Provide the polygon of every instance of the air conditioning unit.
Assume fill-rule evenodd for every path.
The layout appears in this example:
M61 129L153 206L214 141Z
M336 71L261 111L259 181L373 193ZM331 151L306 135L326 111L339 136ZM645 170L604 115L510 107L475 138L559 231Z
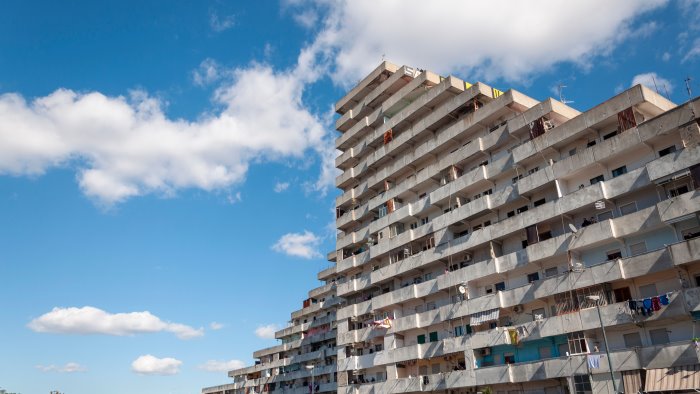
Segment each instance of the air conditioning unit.
M491 355L491 348L489 347L485 348L481 348L479 351L479 354L482 356L487 356Z

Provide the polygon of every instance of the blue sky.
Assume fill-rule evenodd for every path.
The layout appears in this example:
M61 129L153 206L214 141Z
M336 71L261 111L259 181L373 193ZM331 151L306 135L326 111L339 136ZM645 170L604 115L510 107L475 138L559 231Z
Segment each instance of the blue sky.
M594 1L466 2L282 0L274 1L155 2L9 1L0 6L0 225L0 388L27 394L59 390L66 393L195 393L205 386L227 383L225 369L251 363L253 350L277 344L269 333L286 324L290 312L299 308L309 289L320 285L314 274L329 265L323 257L334 245L333 103L362 76L378 65L382 58L507 89L512 87L540 100L555 95L557 84L565 84L564 96L583 111L629 87L635 81L657 86L675 102L688 100L684 79L691 75L694 95L700 94L700 3L696 0Z

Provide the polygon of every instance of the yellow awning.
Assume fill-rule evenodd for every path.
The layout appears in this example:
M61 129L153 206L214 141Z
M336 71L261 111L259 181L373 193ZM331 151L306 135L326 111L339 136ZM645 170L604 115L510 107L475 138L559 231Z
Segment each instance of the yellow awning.
M649 369L646 373L646 379L645 392L651 392L662 391L685 390L700 389L700 363L694 365L682 366L669 368Z
M624 386L624 390L625 394L636 394L640 392L642 387L642 384L640 370L633 370L631 371L623 371L622 374Z

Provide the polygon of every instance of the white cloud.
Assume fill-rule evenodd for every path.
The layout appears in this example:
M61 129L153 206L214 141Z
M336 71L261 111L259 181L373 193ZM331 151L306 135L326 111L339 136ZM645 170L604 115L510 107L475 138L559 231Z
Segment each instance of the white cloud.
M605 0L577 1L541 0L534 2L515 2L508 0L496 0L485 2L467 2L455 0L444 0L427 3L419 0L400 0L378 2L371 0L340 1L311 0L288 2L298 15L305 10L325 9L324 26L309 49L309 58L322 59L329 63L334 80L345 86L351 85L364 76L379 63L383 54L390 60L398 64L407 64L444 73L456 72L466 76L491 79L502 77L511 80L518 80L562 62L569 62L588 67L595 56L607 54L632 34L643 34L657 28L653 21L636 27L637 18L647 11L665 5L668 0L623 0L612 2Z
M289 188L290 184L289 182L277 182L274 186L274 190L276 193L280 193L287 190Z
M198 86L204 86L209 85L217 81L225 75L226 71L214 60L210 58L208 58L201 62L197 69L192 72L193 82Z
M311 232L305 229L304 233L288 233L282 236L272 247L272 249L278 252L293 256L309 259L314 258L318 258L322 256L318 249L318 248L322 241L322 239Z
M255 333L255 335L259 337L259 338L268 339L275 339L275 332L279 330L279 326L275 324L269 324L267 325L262 325L256 328Z
M198 366L198 369L210 372L228 372L228 371L242 368L246 366L244 362L240 360L233 359L228 361L210 360L207 361L203 364Z
M80 93L62 88L49 95L28 102L18 94L0 94L0 171L0 175L40 175L52 168L62 166L76 168L78 182L83 192L107 207L132 197L153 193L169 196L181 189L198 188L206 191L229 190L233 185L243 182L251 162L303 159L307 150L321 151L326 133L320 121L306 109L301 100L307 75L296 70L277 72L267 65L254 64L247 68L230 71L231 78L216 90L213 100L222 107L218 114L204 115L194 122L177 119L170 119L164 114L161 102L142 92L133 93L130 98L106 96L98 92Z
M49 365L36 365L35 367L39 370L43 372L51 372L68 373L83 372L87 371L87 368L77 363L73 362L69 362L62 366L58 366L53 364Z
M142 355L132 362L131 366L133 372L146 375L174 375L180 373L180 366L182 365L182 361L172 358L167 357L165 358L158 358L149 354L147 355Z
M220 330L224 328L225 326L224 324L216 322L211 322L210 325L210 329L213 330Z
M690 47L685 54L685 55L682 60L683 63L691 59L692 58L700 56L700 38L696 38L693 42Z
M668 52L664 52L662 55L662 59L664 62L668 62L671 58L672 55Z
M171 332L181 339L190 339L204 335L203 328L196 329L183 324L166 322L147 311L126 313L119 313L113 314L91 306L86 306L81 308L74 307L66 308L53 307L53 310L34 319L28 324L29 328L36 332L47 333L72 334L99 334L121 336L145 333L166 332Z
M229 29L235 26L236 19L234 15L227 15L221 16L216 12L212 11L210 14L209 23L212 30L216 32L221 32Z
M641 84L655 91L658 89L658 93L665 94L667 90L669 94L672 93L674 86L669 80L657 75L655 72L645 73L634 76L630 86Z

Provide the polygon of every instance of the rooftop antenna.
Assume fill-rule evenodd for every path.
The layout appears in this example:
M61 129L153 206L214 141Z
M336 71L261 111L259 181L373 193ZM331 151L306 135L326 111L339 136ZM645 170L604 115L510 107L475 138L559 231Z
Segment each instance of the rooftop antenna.
M574 101L566 100L563 95L563 89L567 87L567 86L561 83L559 83L557 87L559 96L559 101L564 104L566 105L567 104L574 103Z
M384 54L382 54L381 59L383 63L385 60L386 55Z
M651 76L652 80L657 94L660 94L655 78L652 74Z
M690 76L687 76L685 80L686 88L689 98L692 98L692 94L691 83L690 83L692 79Z

